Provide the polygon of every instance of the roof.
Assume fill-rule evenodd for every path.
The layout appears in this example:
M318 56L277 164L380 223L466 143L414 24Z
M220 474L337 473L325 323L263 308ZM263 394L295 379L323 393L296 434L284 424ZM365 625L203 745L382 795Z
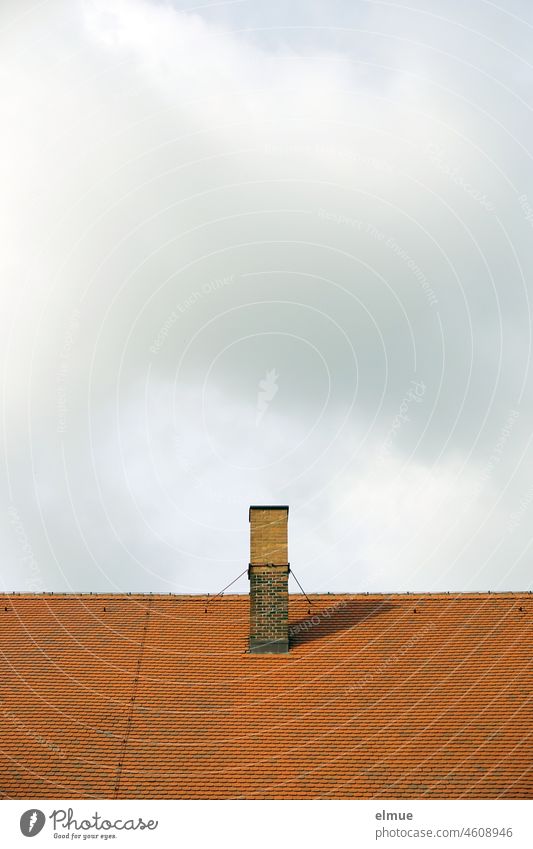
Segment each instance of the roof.
M0 679L0 797L5 798L258 798L263 799L378 798L533 798L533 596L527 593L484 594L313 595L311 608L302 596L290 596L291 650L286 656L251 656L247 651L249 597L229 594L205 606L204 597L151 595L0 595L0 649L3 669Z

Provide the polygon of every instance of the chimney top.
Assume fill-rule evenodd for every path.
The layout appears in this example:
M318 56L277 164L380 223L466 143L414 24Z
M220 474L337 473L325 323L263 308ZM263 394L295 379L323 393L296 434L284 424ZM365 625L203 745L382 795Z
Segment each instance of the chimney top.
M289 505L251 505L249 509L249 520L251 520L251 511L254 510L279 510L277 511L286 510L288 515L289 509Z

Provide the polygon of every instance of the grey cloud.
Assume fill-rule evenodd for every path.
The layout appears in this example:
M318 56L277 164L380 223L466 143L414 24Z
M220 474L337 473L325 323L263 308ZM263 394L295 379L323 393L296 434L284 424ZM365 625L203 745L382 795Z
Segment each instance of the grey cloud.
M36 46L30 53L8 42L3 61L11 76L5 100L10 129L0 144L8 170L1 220L9 239L3 254L3 333L6 401L3 578L5 586L24 589L29 566L9 513L15 507L46 587L216 591L247 564L247 504L281 499L291 504L291 559L309 589L523 588L530 583L528 519L513 521L527 492L531 410L529 283L532 243L526 203L532 204L529 111L523 99L531 80L521 22L482 3L447 7L444 23L440 3L386 13L373 4L304 4L300 7L236 5L191 14L145 0L123 3L53 3L13 24ZM274 369L276 389L258 420L260 385ZM404 405L413 381L424 381L423 399ZM502 446L500 437L512 410L520 412Z

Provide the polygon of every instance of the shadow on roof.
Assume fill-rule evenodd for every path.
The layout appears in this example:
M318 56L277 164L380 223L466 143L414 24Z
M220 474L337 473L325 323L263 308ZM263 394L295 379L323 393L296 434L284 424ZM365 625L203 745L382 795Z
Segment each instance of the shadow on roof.
M289 622L290 643L295 647L315 640L324 638L338 632L352 629L369 618L386 613L392 609L393 605L388 601L353 599L335 603L329 607L323 606L318 608L314 606L310 607L311 613L304 618Z

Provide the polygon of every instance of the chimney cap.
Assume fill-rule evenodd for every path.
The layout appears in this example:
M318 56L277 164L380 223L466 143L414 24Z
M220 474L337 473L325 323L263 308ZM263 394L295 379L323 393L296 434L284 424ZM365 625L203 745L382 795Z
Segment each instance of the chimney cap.
M289 505L251 505L249 509L249 520L251 520L251 510L286 510L288 515L289 509Z

